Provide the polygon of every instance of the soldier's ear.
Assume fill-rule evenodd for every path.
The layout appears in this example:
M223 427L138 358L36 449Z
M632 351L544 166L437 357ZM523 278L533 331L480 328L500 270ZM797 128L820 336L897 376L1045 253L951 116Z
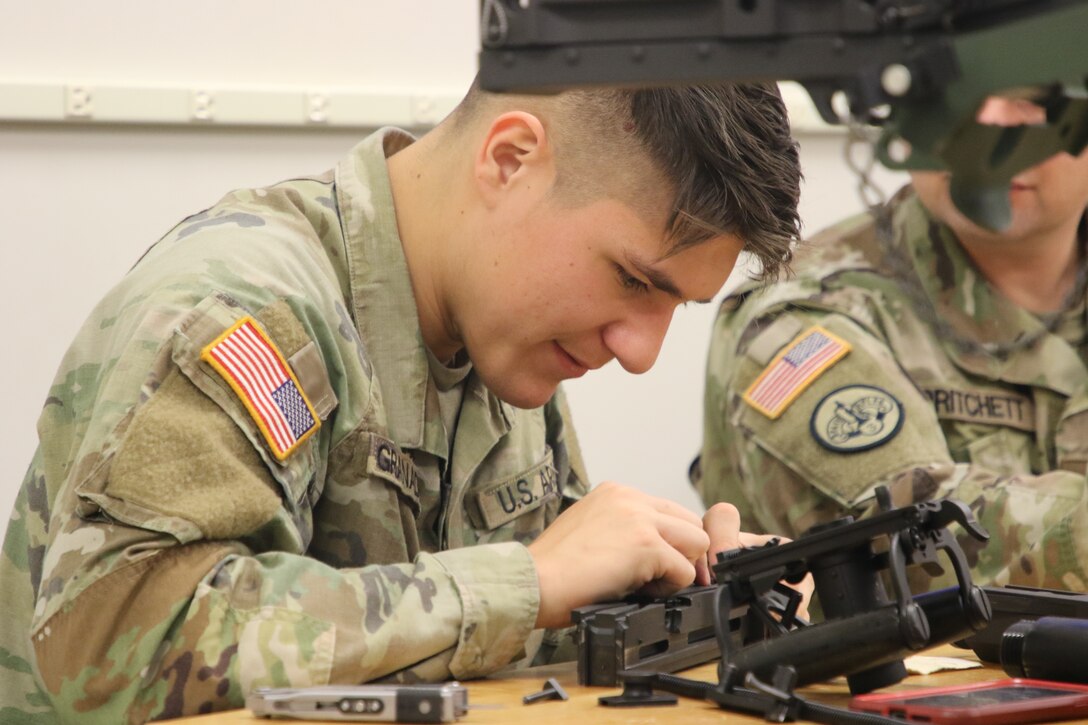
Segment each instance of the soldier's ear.
M496 117L491 123L474 159L474 176L481 195L490 206L496 204L508 195L547 191L555 181L554 156L545 127L537 116L523 111L510 111Z

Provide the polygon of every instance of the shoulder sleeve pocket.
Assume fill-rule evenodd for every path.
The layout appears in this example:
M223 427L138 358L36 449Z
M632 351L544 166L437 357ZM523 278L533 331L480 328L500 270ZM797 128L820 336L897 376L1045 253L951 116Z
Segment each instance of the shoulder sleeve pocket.
M313 434L320 427L322 410L328 415L329 396L320 397L320 408L310 404L286 358L310 343L294 316L297 329L272 335L261 322L262 310L252 317L224 295L214 295L202 301L169 342L174 367L131 418L100 492L83 489L81 495L124 522L167 532L182 540L236 538L252 532L273 518L282 506L296 519L315 473ZM207 361L209 348L246 323L266 340L266 348L250 354L265 355L232 380ZM293 386L306 405L303 410L293 406L299 403L274 394L285 386ZM279 442L269 440L269 431L277 423L287 431ZM269 369L257 368L275 362L283 366L278 380ZM290 418L304 417L302 425ZM272 326L283 328L282 320Z
M852 321L838 316L824 316L817 321L820 326L805 329L825 329L848 349L832 365L811 364L803 341L781 351L763 366L751 357L740 358L737 373L738 391L750 391L736 405L734 422L750 432L758 445L844 507L852 507L871 494L871 487L903 469L951 460L932 406L900 369L888 349ZM756 395L751 391L762 384L776 400L775 418L748 400ZM810 356L818 363L818 351ZM770 379L776 387L766 385Z

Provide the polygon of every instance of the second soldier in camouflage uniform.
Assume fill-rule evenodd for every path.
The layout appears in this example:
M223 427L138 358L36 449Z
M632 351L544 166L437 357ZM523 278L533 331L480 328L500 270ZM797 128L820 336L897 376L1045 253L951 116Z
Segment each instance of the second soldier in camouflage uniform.
M1088 496L1085 473L1088 460L1088 326L1086 315L1085 205L1088 201L1088 152L1075 159L1063 154L1021 174L1012 184L1013 225L1003 234L988 235L951 209L945 180L935 172L914 175L923 197L906 188L886 208L887 235L868 213L838 225L808 241L797 254L796 278L772 287L747 286L725 299L715 323L708 363L703 442L696 483L706 502L725 500L736 504L747 527L797 536L815 524L868 509L876 485L889 484L897 505L948 496L967 502L992 537L988 545L960 536L976 581L1086 590L1088 586ZM1028 294L1047 292L1050 311L1034 314L1001 291L1009 269L986 276L982 270L1001 256L1011 257L1026 273ZM973 258L961 239L977 241Z
M735 262L740 236L789 248L799 175L781 100L766 87L735 87L693 96L683 91L658 93L660 116L633 111L634 93L564 96L532 102L474 94L445 125L418 141L394 129L370 135L333 173L235 193L169 232L95 309L64 359L39 421L40 444L18 498L0 561L0 722L135 723L238 706L254 687L475 677L497 670L524 653L533 628L562 625L572 607L652 583L669 590L690 583L709 544L698 517L673 504L610 485L586 494L586 479L558 382L614 357L633 369L651 364L679 293L634 293L615 267L632 253L694 295L714 294ZM673 201L708 226L721 223L696 203L726 177L716 175L657 198L636 212L565 168L576 204L552 192L565 103L628 138L600 144L627 164L614 178L637 189L668 189L672 175L693 165L660 173L666 144L646 155L647 144L667 138L683 98L689 110L708 115L752 157L773 162L735 180L757 196L779 193L755 180L780 177L781 205L755 225L696 235L667 213ZM662 262L666 241L690 244ZM550 313L562 323L541 330Z

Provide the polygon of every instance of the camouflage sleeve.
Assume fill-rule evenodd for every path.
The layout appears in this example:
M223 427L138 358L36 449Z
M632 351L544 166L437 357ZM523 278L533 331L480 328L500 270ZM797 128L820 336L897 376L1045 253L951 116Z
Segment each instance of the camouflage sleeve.
M739 506L744 528L796 537L812 526L848 514L861 515L871 503L874 487L889 484L897 504L949 496L968 502L993 539L985 548L965 535L960 537L976 580L985 583L1018 583L1084 590L1086 579L1082 563L1088 543L1085 475L1062 469L1035 476L999 474L982 463L955 462L930 402L903 371L877 332L835 312L792 309L745 322L736 311L725 309L715 323L708 364L703 443L697 487L707 506L723 499ZM773 418L761 409L767 403L757 386L764 375L772 375L782 357L802 349L801 341L816 328L849 349L839 359L822 369L800 374L801 385L786 380L786 403L771 399ZM947 576L925 584L934 588L949 582Z
M418 679L468 678L497 669L519 653L537 612L531 597L522 599L521 609L510 609L509 587L535 591L535 574L524 547L517 544L498 544L419 556L412 563L339 570L300 555L283 552L253 553L236 542L201 541L177 547L137 531L86 525L57 541L106 547L95 552L100 575L88 571L89 584L31 630L38 674L59 715L80 722L139 722L241 706L246 693L257 687L363 682L419 666ZM59 555L93 568L77 550Z
M936 465L904 470L888 482L898 506L914 501L951 497L966 502L991 537L987 544L963 534L957 537L977 583L999 585L1009 584L1088 592L1088 482L1082 473L1064 470L1056 470L1038 475L1001 475L976 464ZM956 581L950 570L924 584L930 588L948 586Z
M128 423L116 449L88 471L75 496L56 508L31 635L38 674L58 714L82 722L135 722L241 706L245 693L256 687L362 682L400 671L401 678L470 678L499 668L519 653L535 621L537 602L535 570L524 546L510 542L417 556L406 563L337 570L305 555L308 488L302 489L301 503L274 477L235 423L201 395L184 376L174 370ZM373 497L368 522L371 542L396 536L382 517L400 516L402 497L384 481L362 481L356 487ZM306 481L305 462L293 471Z
M520 653L535 622L538 598L535 569L526 548L518 543L497 543L432 554L417 554L412 503L394 483L370 471L370 444L382 427L365 361L334 287L327 300L290 292L256 262L272 255L265 241L246 267L208 267L213 274L230 277L232 297L210 292L200 275L181 276L177 257L149 261L111 295L71 349L39 422L49 509L43 518L40 576L30 636L36 679L61 720L94 723L142 722L241 706L252 687L362 682L392 675L405 679L471 678L498 669ZM248 313L258 320L295 369L323 425L287 456L273 456L249 410L201 358L206 343ZM335 568L307 555L314 536L314 508L357 505L366 515L357 521L360 568ZM357 456L359 469L350 501L335 498L347 487L328 487L327 462L332 455ZM305 375L302 361L317 344L326 370L337 371L339 406L321 383L322 372ZM209 233L207 242L192 236L190 267L202 270L227 246ZM293 257L289 269L321 279L322 270ZM234 235L230 246L241 247L246 238Z

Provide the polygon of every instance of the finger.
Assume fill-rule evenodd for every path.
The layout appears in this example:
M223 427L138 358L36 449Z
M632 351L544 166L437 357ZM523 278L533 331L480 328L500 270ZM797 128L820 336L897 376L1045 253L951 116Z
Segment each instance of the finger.
M696 575L696 567L680 553L674 549L663 547L658 563L658 572L656 577L642 587L640 591L655 597L664 597L692 584Z
M708 586L711 582L709 556L701 556L694 562L696 570L695 584L701 586Z
M647 496L649 505L661 513L678 518L698 527L702 528L702 520L699 515L682 505L670 500L651 496Z
M610 481L605 481L594 487L590 493L597 493L596 498L615 497L637 507L647 507L654 511L686 521L696 526L702 527L701 517L691 510L671 500L651 495L634 488Z
M666 544L680 554L687 561L691 563L706 557L710 544L710 540L708 535L701 526L663 514L653 520L659 534Z
M811 601L814 591L814 580L811 574L807 574L802 581L795 585L789 585L802 595L802 602L798 607L797 615L807 620L809 617L808 606Z
M741 541L740 522L739 512L735 506L727 503L718 503L711 507L703 517L702 524L710 540L709 551L713 556L722 551L738 548L743 545Z

